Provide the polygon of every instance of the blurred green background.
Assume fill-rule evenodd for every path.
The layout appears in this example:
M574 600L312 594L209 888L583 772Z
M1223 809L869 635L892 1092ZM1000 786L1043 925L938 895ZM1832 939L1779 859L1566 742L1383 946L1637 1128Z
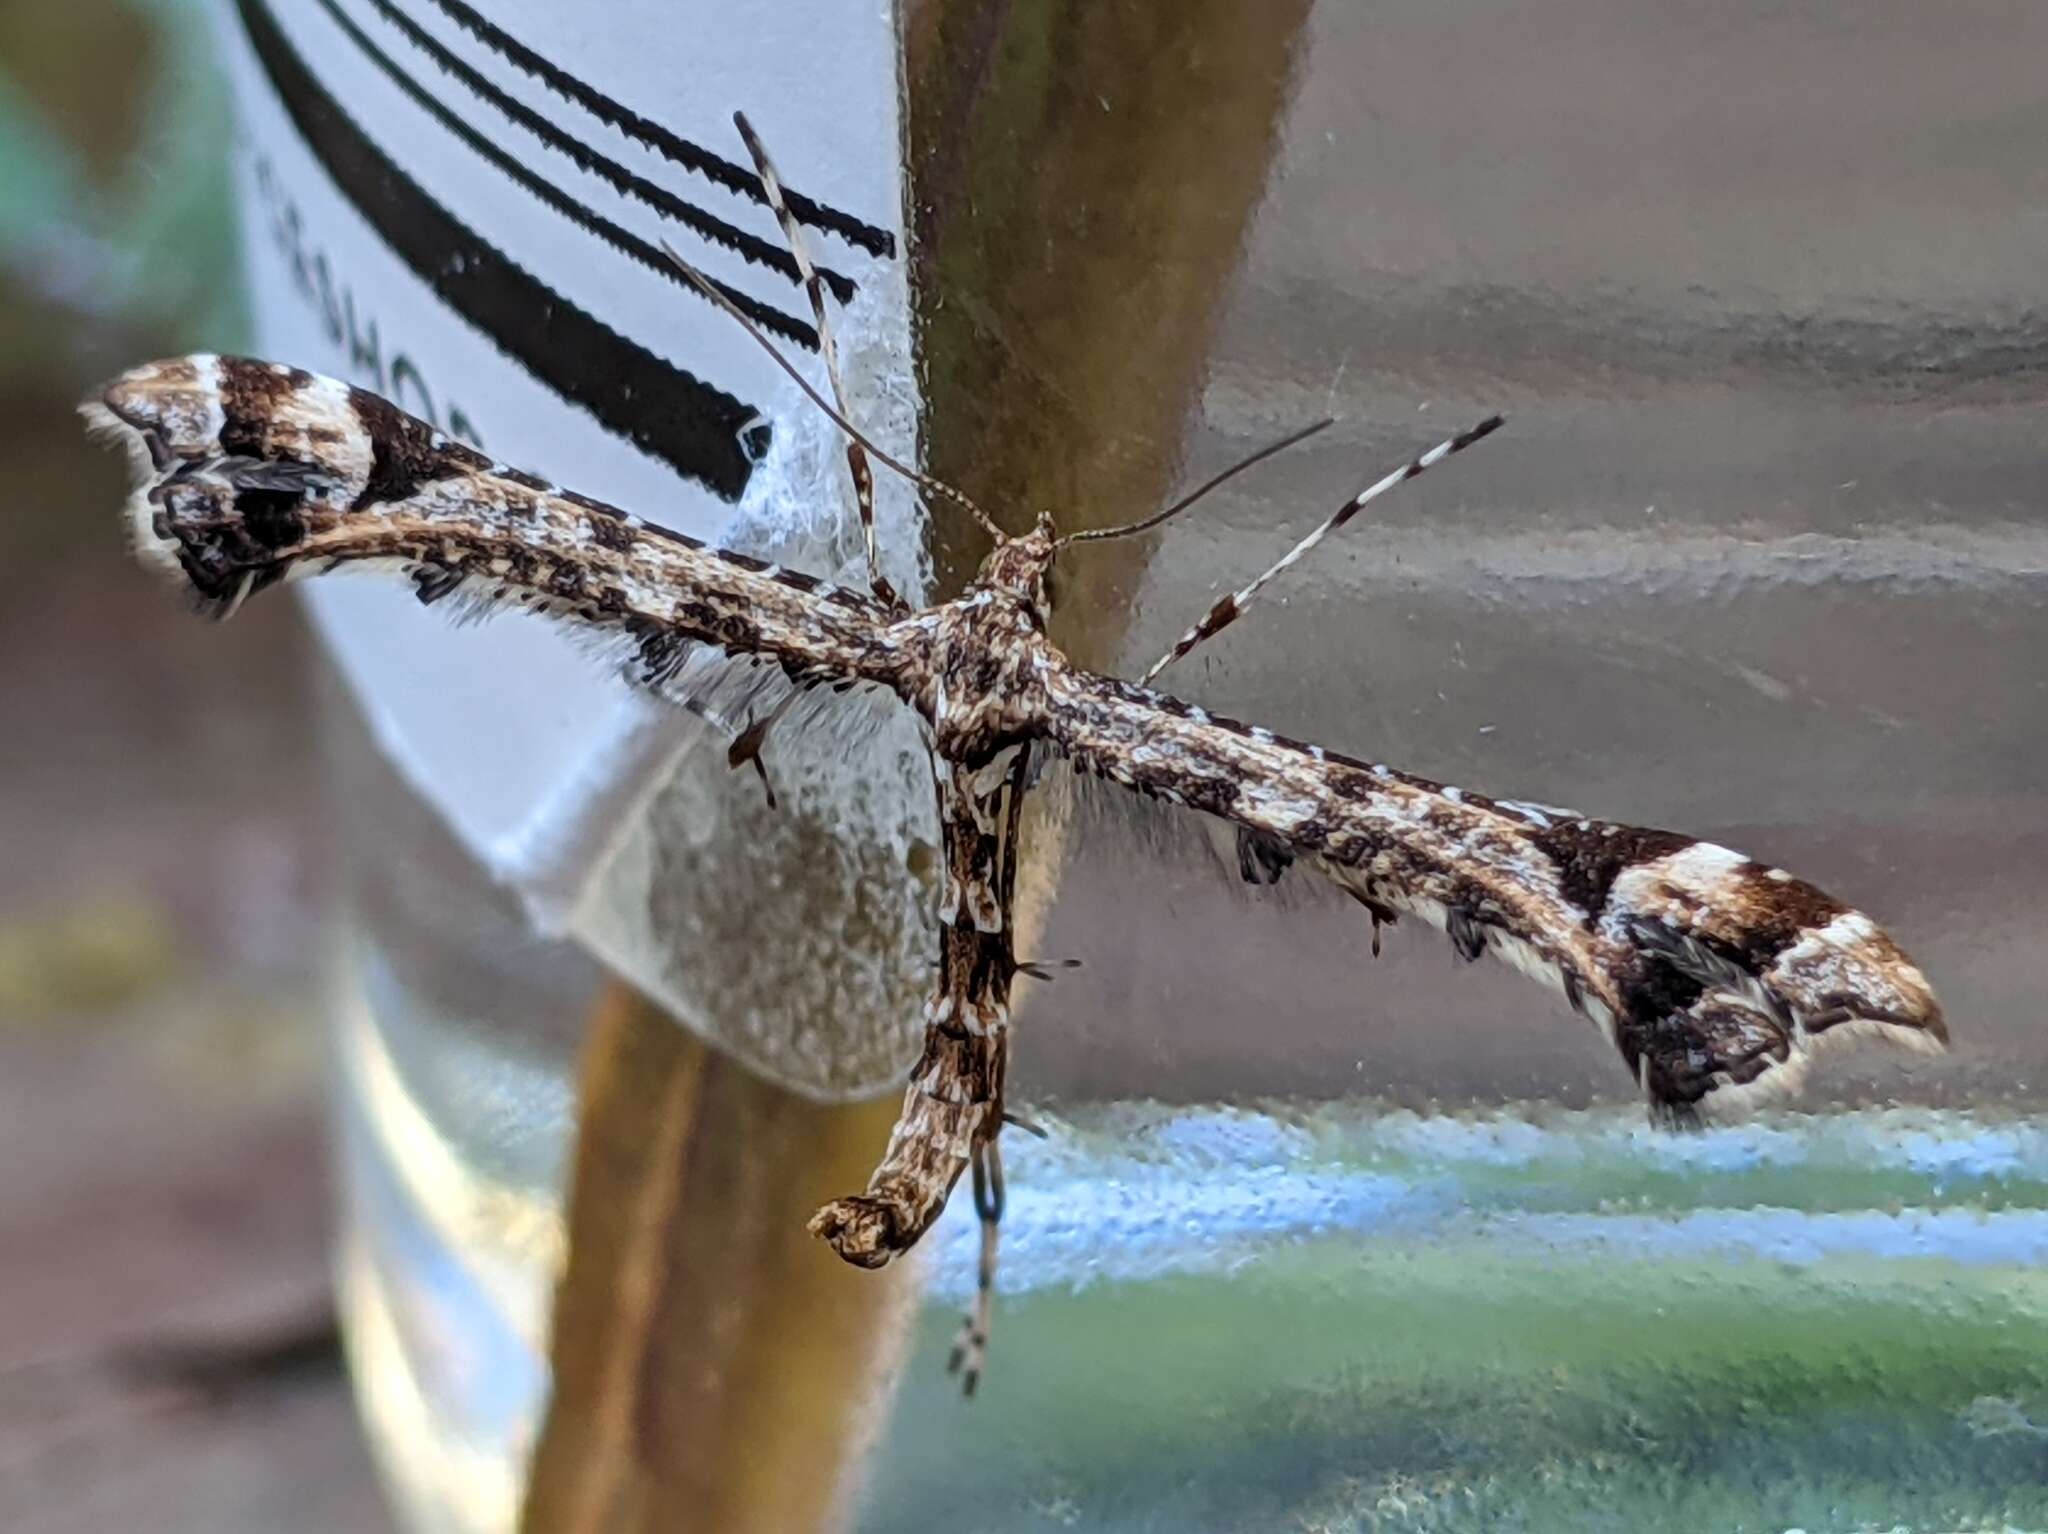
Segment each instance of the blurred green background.
M179 0L0 0L0 454L6 490L0 524L0 1201L0 1527L18 1534L139 1528L206 1531L388 1529L355 1430L326 1306L326 1199L310 977L320 856L307 729L305 639L293 604L267 604L226 643L128 560L118 521L123 466L82 435L74 406L91 384L154 355L236 348L245 334L227 167L231 123L204 7Z

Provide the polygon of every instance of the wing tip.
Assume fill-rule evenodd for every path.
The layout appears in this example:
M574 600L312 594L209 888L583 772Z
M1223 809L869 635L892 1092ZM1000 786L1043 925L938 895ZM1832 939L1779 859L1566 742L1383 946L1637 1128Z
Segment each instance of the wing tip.
M118 381L79 402L78 408L90 440L119 449L128 462L130 488L122 504L121 518L131 552L141 564L167 581L184 587L190 584L178 556L176 541L164 535L158 525L154 494L165 480L165 463L152 449L150 434L117 411L114 402Z
M1737 1122L1762 1109L1781 1104L1801 1091L1817 1060L1824 1055L1874 1041L1928 1059L1946 1054L1950 1041L1945 1020L1930 994L1926 1013L1914 1017L1865 1015L1837 1008L1814 1016L1794 1012L1782 1059L1766 1058L1762 1068L1744 1080L1733 1070L1714 1071L1699 1096L1686 1104L1660 1103L1651 1091L1653 1117L1664 1109L1687 1109L1698 1122L1715 1125Z

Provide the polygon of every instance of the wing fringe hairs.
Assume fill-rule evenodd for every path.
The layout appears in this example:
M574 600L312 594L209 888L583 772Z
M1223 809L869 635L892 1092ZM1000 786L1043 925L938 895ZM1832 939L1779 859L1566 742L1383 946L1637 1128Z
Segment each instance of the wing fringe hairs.
M1044 637L1042 576L1058 547L1048 524L1000 543L965 596L919 613L695 541L488 460L371 394L279 364L198 355L132 370L83 407L95 428L125 446L139 473L127 518L139 554L225 618L253 591L308 575L355 568L403 578L428 605L459 596L466 611L525 609L560 619L625 655L639 683L756 734L760 699L729 681L736 660L782 689L888 690L926 720L938 762L975 774L1016 745L1048 744L1085 772L1235 825L1246 879L1268 884L1298 860L1352 895L1378 926L1409 918L1441 929L1464 958L1492 952L1550 989L1608 1034L1661 1120L1677 1123L1750 1107L1796 1085L1816 1048L1859 1036L1935 1051L1948 1034L1926 979L1870 918L1781 870L1683 834L1621 825L1461 790L1218 717L1171 696L1080 670ZM1001 1102L982 1118L993 1136Z

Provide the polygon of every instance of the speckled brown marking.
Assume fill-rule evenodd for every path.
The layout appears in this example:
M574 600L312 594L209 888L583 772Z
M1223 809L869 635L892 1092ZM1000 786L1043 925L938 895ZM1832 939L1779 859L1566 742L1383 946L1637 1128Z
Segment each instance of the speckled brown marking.
M631 553L639 540L636 531L618 516L593 516L587 524L592 539L599 545L616 553Z
M375 504L403 502L413 497L426 483L478 472L488 467L488 460L467 447L444 438L430 426L369 392L351 387L347 396L373 448L373 467L353 509L359 510Z
M1571 820L1533 831L1531 840L1555 862L1559 886L1567 899L1590 917L1597 917L1604 909L1610 888L1624 870L1691 846L1696 839L1662 830L1616 825L1608 822Z
M312 375L295 368L283 368L239 358L218 359L218 391L223 420L219 435L220 447L228 453L257 459L266 455L273 425L290 407L295 396L314 380Z
M1754 969L1763 969L1805 931L1822 929L1850 908L1828 894L1797 878L1771 879L1769 866L1751 861L1734 871L1740 887L1735 902L1739 939L1731 933L1730 941L1739 941L1742 963Z

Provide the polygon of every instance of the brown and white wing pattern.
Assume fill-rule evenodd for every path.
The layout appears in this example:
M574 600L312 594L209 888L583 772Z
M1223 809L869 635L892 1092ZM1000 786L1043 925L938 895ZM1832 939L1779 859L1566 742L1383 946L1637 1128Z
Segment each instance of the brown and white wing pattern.
M1947 1042L1942 1013L1923 975L1870 918L1781 870L1683 834L1609 823L1459 790L1220 718L1170 696L1068 667L1049 664L1044 671L1051 739L1080 769L1237 824L1245 876L1269 883L1294 857L1308 861L1369 908L1377 925L1407 915L1446 931L1456 951L1470 959L1490 950L1557 993L1607 1031L1659 1116L1679 1121L1745 1108L1795 1087L1815 1045L1867 1035L1912 1048L1935 1051Z
M227 616L251 593L280 582L341 569L376 570L408 580L421 601L541 612L622 646L637 681L689 699L695 684L682 673L710 652L767 659L795 684L874 682L903 693L914 669L914 634L885 632L889 615L869 598L740 554L722 551L491 461L365 390L275 363L201 355L148 364L122 375L82 408L95 427L128 448L141 480L127 507L135 543L145 561L182 580L216 616Z

